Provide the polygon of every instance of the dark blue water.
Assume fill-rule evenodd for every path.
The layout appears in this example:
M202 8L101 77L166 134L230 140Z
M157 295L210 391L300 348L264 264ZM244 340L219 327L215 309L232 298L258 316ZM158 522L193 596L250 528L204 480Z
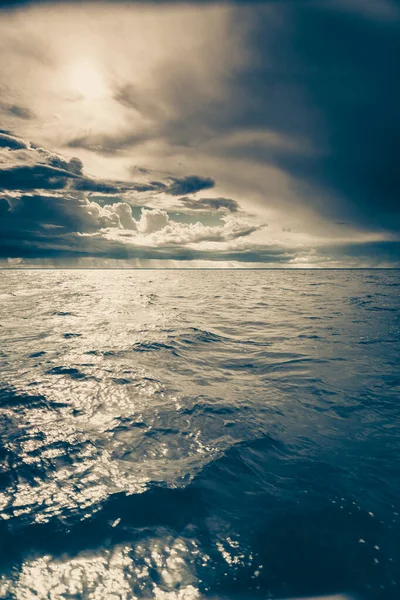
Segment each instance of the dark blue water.
M193 600L201 598L260 599L342 594L359 599L400 598L400 359L400 271L2 271L0 294L0 560L0 598L18 599L122 599Z

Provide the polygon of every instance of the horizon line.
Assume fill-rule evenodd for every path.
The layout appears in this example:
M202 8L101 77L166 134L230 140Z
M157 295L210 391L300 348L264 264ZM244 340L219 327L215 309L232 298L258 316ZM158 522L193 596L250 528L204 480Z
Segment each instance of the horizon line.
M0 267L0 271L16 271L39 270L96 270L100 270L139 271L143 270L160 271L213 271L258 271L262 270L269 271L283 271L287 270L292 271L342 271L365 270L388 270L399 271L400 267L248 267L195 267Z

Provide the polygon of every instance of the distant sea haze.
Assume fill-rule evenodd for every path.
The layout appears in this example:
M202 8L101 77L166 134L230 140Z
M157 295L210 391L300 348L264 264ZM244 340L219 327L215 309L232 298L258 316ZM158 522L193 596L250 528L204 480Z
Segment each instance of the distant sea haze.
M5 271L0 271L0 462L0 597L8 600L59 599L254 600L319 597L335 600L394 600L400 598L400 468L399 372L400 358L400 271L388 270L174 271L65 270Z

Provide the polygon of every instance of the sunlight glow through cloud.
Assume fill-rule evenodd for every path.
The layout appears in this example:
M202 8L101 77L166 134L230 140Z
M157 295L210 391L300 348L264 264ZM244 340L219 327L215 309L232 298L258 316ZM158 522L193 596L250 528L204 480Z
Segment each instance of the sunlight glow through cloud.
M67 76L66 80L67 84L71 89L79 94L86 100L96 100L105 97L108 93L108 88L104 80L98 67L88 59L80 59L80 60L70 65L67 69Z

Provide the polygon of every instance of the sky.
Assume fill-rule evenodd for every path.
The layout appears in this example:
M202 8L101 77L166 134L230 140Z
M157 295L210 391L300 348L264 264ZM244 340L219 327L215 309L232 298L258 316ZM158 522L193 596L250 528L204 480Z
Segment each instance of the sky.
M400 4L394 0L276 0L252 2L188 2L170 3L154 0L150 2L0 2L0 267L124 267L209 268L400 267L400 180L399 157L400 123Z

